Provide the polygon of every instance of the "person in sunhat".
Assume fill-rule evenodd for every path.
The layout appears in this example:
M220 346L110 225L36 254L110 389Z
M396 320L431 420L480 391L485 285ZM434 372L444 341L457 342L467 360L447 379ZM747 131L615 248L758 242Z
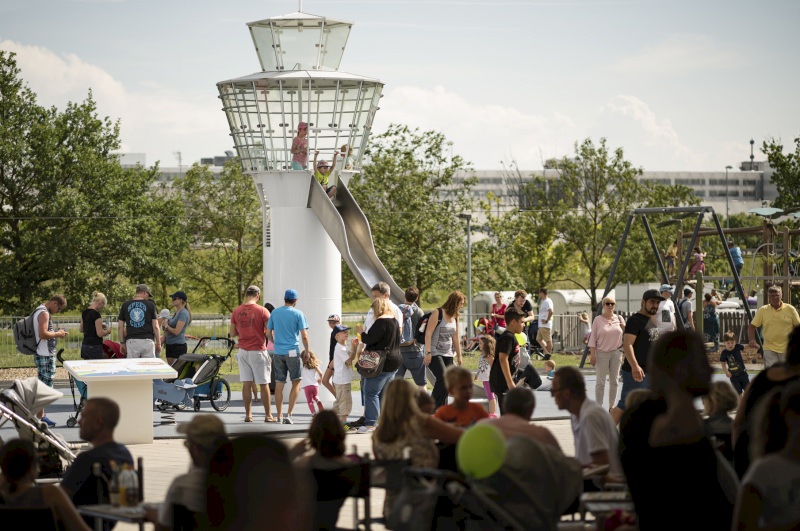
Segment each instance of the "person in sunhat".
M316 179L323 187L330 198L334 197L336 190L336 186L332 185L329 185L329 179L332 168L336 163L338 152L334 152L332 164L328 164L328 162L324 160L317 161L319 150L316 150L314 156L314 167L315 169L314 174Z

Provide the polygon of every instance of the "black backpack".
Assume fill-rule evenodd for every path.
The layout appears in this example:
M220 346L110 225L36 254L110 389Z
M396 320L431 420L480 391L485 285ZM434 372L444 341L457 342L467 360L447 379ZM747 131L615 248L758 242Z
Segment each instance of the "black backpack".
M427 326L431 313L436 310L432 310L423 314L423 315L420 319L419 324L415 333L415 340L418 345L424 345ZM439 314L439 319L435 328L434 327L434 332L442 321L442 308L438 308Z

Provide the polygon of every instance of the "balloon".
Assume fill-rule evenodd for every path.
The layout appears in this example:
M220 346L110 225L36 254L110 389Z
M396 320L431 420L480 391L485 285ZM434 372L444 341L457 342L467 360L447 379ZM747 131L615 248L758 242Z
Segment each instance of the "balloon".
M504 437L497 427L484 423L480 423L470 428L462 435L457 444L456 451L457 462L460 469L464 474L476 479L481 479L491 476L500 469L504 461L506 450L506 443Z

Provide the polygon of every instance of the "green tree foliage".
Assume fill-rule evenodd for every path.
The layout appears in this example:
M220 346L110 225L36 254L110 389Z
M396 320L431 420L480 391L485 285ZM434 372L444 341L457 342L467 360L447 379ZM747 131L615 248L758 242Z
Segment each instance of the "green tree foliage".
M780 140L771 139L763 143L762 150L767 156L770 165L774 172L770 180L777 186L778 198L773 202L773 206L787 210L800 209L800 137L794 138L795 146L794 153L784 153L784 147Z
M432 131L421 132L401 125L392 124L385 133L374 138L366 154L367 158L361 173L350 181L349 188L369 220L377 254L400 287L415 285L423 292L434 286L441 286L447 289L462 289L466 286L465 222L457 216L462 213L471 212L470 190L474 184L474 178L456 182L454 178L457 171L467 168L465 161L457 155L451 157L443 134ZM357 293L352 290L352 281L345 276L345 293Z
M81 104L69 103L63 112L38 105L35 94L23 83L13 54L0 51L0 293L0 310L7 313L27 313L36 302L56 292L65 292L71 307L79 307L87 302L93 290L106 291L112 303L128 295L130 283L172 278L169 257L180 244L180 238L173 238L159 216L166 212L174 213L179 206L160 194L158 188L152 188L158 170L123 170L113 152L119 148L119 124L98 116L91 94Z
M184 176L173 181L173 187L180 192L188 213L186 220L186 231L191 237L191 246L183 255L181 262L181 275L185 280L187 290L194 290L196 294L195 300L217 307L227 314L244 301L244 294L248 286L254 284L260 285L262 277L262 226L261 207L252 178L243 173L238 158L228 161L219 176L215 176L207 167L195 163Z
M545 205L549 208L555 222L557 239L564 243L579 265L580 278L586 278L585 282L573 278L575 284L589 292L593 306L597 305L595 290L604 288L630 212L636 207L661 206L677 206L681 204L696 204L697 200L688 188L641 183L637 179L643 172L625 159L622 147L610 152L605 139L601 139L598 145L587 139L575 146L575 156L554 162L558 177L547 181ZM630 281L658 280L652 248L646 237L640 220L635 220L618 267L615 282ZM671 241L668 236L657 235L657 240Z
M569 277L568 270L569 249L561 242L557 241L556 219L547 210L538 207L546 204L545 181L539 176L523 176L516 164L512 162L506 174L506 182L512 193L510 201L504 206L499 197L491 195L481 204L486 218L486 227L489 237L476 244L478 258L477 263L483 266L478 268L477 275L483 285L492 290L513 290L522 288L533 294L541 287L551 286L555 282Z

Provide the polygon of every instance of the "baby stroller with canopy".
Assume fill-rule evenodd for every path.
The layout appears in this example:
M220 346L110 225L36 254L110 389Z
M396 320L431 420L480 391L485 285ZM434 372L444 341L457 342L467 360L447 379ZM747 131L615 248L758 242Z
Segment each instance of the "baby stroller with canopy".
M20 439L32 441L39 454L40 477L60 477L65 469L64 462L68 465L74 461L75 455L68 443L60 436L52 432L49 427L36 416L36 412L64 397L62 393L40 382L37 377L14 380L12 386L0 392L0 426L12 421Z
M200 410L202 400L209 400L216 411L224 411L230 405L231 389L229 382L219 375L222 364L231 357L235 342L228 338L209 336L200 338L192 353L183 355L172 366L178 373L178 378L174 380L165 380L154 383L154 397L157 401L157 408L163 411L170 407L182 409L192 404L194 411ZM204 348L222 350L227 348L226 354L210 353L201 353Z

